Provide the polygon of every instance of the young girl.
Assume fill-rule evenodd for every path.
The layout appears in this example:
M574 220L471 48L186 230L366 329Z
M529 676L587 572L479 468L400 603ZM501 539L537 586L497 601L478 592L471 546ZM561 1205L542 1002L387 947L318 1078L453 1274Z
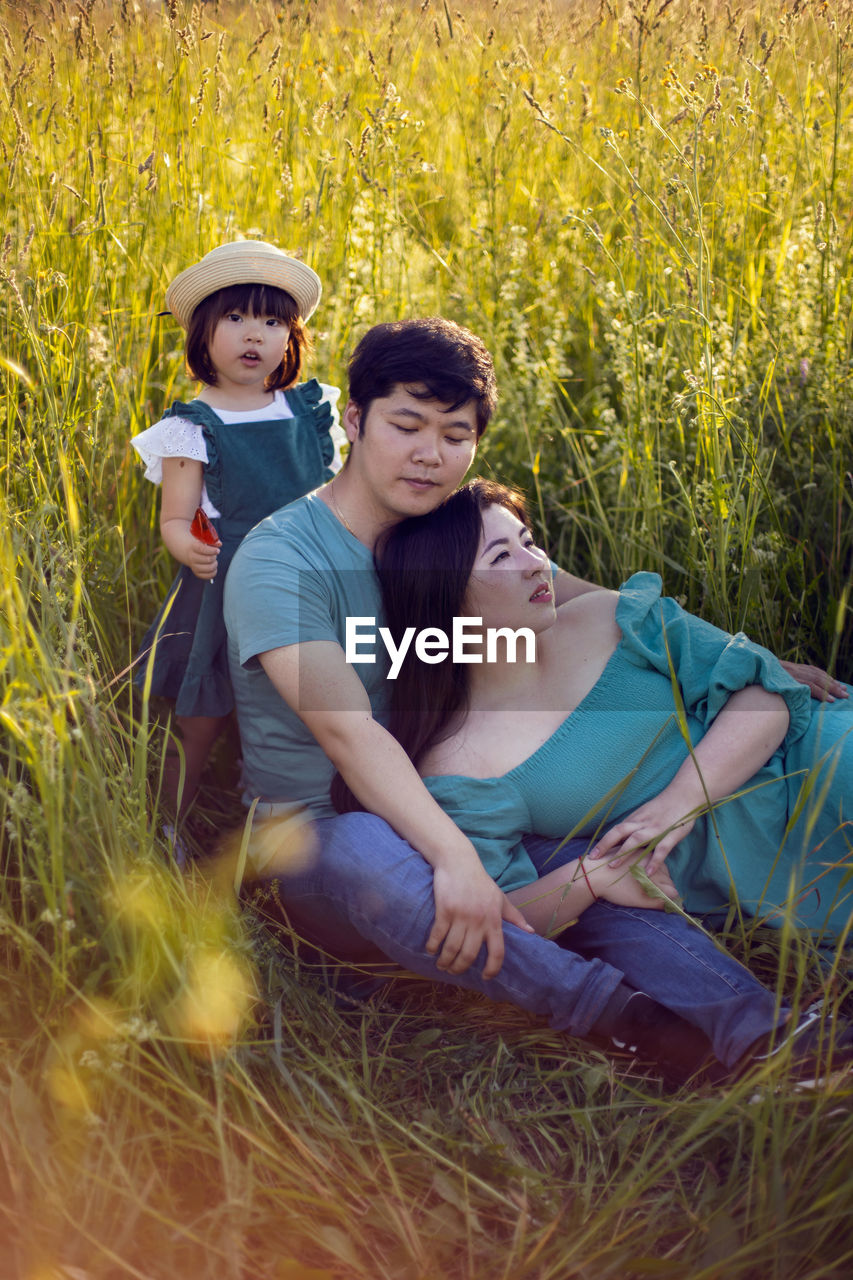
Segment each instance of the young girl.
M188 371L205 386L196 400L173 404L162 420L131 440L146 465L146 478L162 485L160 528L165 545L182 566L165 603L143 640L137 684L143 688L151 667L151 693L172 699L186 769L182 783L180 752L173 746L167 753L164 775L165 799L180 817L192 803L206 759L234 704L228 674L222 595L225 575L234 551L248 530L273 511L328 481L340 465L337 388L298 380L309 345L304 325L320 301L322 283L311 268L265 242L245 241L218 246L176 277L166 292L167 308L185 330ZM195 536L190 527L198 506L213 522L219 541L212 546Z

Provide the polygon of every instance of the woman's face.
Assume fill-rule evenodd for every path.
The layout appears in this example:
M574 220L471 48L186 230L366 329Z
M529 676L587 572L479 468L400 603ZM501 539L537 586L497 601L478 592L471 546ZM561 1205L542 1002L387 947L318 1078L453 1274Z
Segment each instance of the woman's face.
M545 553L537 547L530 532L512 511L503 506L492 504L482 512L482 534L465 597L465 611L468 616L482 618L483 627L529 628L537 633L553 625L556 617L550 563Z

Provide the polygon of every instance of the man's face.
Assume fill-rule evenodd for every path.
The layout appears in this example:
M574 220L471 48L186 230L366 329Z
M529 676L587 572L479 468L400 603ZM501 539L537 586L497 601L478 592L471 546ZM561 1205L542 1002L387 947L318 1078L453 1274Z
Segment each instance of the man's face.
M362 509L382 526L432 510L459 486L475 455L477 444L476 406L474 399L453 410L433 399L419 399L410 388L398 383L387 397L373 399L365 416L351 400L342 416L352 448L347 470L349 483L362 504Z

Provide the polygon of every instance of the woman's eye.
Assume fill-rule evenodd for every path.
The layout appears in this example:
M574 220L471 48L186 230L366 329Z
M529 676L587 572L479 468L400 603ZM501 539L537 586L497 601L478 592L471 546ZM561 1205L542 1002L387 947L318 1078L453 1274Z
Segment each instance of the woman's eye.
M493 559L491 563L494 566L499 562L509 557L509 552L505 550L496 555Z

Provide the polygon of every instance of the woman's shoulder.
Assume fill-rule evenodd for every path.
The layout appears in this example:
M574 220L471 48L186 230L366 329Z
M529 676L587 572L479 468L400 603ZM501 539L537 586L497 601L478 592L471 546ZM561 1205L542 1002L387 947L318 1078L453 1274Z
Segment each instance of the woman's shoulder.
M599 588L576 596L562 604L556 609L556 631L561 634L576 630L580 627L615 625L616 610L619 600L619 592L603 588Z
M614 647L623 636L651 616L657 617L662 604L669 610L679 611L677 603L662 595L662 580L656 572L639 571L630 576L618 590L601 588L585 591L572 597L558 607L553 643L559 647L564 641L575 645L578 633L588 641Z
M538 638L537 656L542 680L550 682L554 688L555 706L566 704L567 712L588 693L621 640L621 632L616 622L617 592L602 589L582 595L560 606L557 611L555 626Z
M585 628L595 626L605 627L612 626L618 633L624 631L625 624L648 615L666 597L662 597L662 580L657 573L642 571L633 574L616 590L600 588L576 596L559 606L557 612L558 629L570 631L580 626ZM677 608L675 602L667 600L667 604Z

